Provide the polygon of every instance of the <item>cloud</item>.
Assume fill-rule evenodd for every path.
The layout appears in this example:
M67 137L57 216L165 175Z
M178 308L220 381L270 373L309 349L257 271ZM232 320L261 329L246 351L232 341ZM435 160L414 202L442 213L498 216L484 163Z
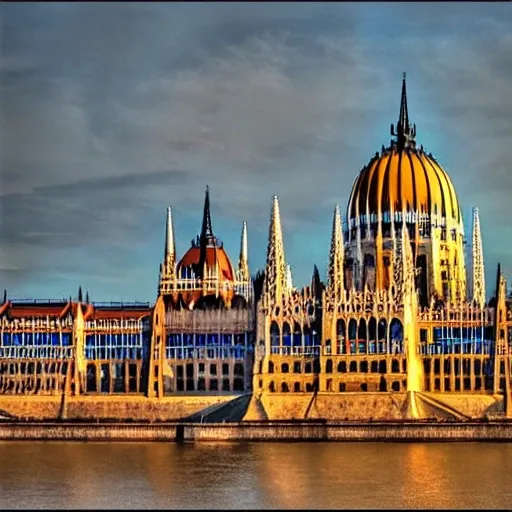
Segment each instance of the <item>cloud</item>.
M266 4L264 10L257 4L34 4L29 11L23 4L2 4L0 77L2 148L0 155L0 265L18 267L17 273L0 268L0 278L20 293L67 294L86 279L99 298L153 298L162 248L166 205L174 206L178 248L183 252L199 228L205 184L211 185L214 230L223 238L232 258L237 254L240 222L248 220L252 266L263 266L271 195L279 193L287 256L298 284L308 281L314 263L325 268L333 204L345 206L355 176L380 146L389 142L388 127L397 117L401 71L409 72L409 111L418 128L418 140L437 156L452 177L463 205L479 204L488 259L494 264L500 249L512 270L512 249L500 248L498 227L508 231L505 197L512 186L508 165L511 156L506 137L512 128L509 101L511 58L510 17L500 5L480 6L383 4L370 9L352 4ZM57 286L48 278L61 271Z

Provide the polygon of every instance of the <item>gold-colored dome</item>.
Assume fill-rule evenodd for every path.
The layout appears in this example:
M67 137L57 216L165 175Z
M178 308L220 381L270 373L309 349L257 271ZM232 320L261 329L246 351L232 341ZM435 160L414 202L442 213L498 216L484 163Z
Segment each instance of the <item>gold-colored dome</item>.
M375 215L375 223L378 215L394 212L414 212L453 219L457 225L461 225L461 216L460 207L454 187L448 175L432 156L414 147L401 148L396 144L378 154L360 172L354 183L348 204L347 215L348 220L367 215Z

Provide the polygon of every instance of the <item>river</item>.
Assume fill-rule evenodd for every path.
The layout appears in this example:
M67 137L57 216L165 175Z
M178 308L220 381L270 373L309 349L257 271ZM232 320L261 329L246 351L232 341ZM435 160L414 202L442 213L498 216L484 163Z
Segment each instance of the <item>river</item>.
M512 443L217 443L213 444L119 443L32 442L0 442L0 509L128 508L223 509L376 508L449 508L512 509Z

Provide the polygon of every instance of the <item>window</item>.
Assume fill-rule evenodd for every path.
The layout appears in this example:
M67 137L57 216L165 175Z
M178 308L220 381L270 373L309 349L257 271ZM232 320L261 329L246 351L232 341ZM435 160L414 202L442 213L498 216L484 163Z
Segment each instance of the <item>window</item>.
M210 367L210 375L217 375L217 365L213 364L211 364Z

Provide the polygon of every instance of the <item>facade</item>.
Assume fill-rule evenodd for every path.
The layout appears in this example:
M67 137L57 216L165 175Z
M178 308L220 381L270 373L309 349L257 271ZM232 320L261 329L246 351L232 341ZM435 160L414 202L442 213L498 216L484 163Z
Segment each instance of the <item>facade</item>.
M103 304L69 300L65 301L10 301L5 297L0 309L1 335L0 360L0 393L16 395L57 395L63 393L71 395L87 394L144 393L147 376L147 363L150 344L150 327L151 309L148 303L119 304L113 303Z
M178 261L171 208L167 212L165 249L155 304L100 304L81 299L57 301L11 301L5 296L0 308L0 394L138 395L155 398L193 394L252 394L255 398L311 395L311 406L317 396L339 396L357 393L405 394L436 402L449 395L505 396L506 414L512 414L509 398L512 344L512 298L507 296L506 281L498 265L495 296L486 303L483 252L478 208L474 208L470 258L464 257L466 240L459 200L450 178L433 156L416 143L416 128L409 119L404 75L398 122L390 127L393 139L360 172L353 183L344 220L339 205L334 208L326 284L315 274L310 286L295 289L285 255L278 196L272 198L265 272L252 279L249 269L247 224L242 225L239 260L235 268L220 239L213 234L209 192L206 188L201 232ZM408 417L422 417L412 399Z
M161 265L159 287L154 316L154 349L151 362L153 383L148 391L155 396L185 392L246 392L250 390L255 326L253 287L249 272L248 255L247 224L243 222L238 267L234 267L221 242L213 233L210 206L209 192L206 188L201 234L192 241L191 246L177 264L172 213L168 208L164 261Z

